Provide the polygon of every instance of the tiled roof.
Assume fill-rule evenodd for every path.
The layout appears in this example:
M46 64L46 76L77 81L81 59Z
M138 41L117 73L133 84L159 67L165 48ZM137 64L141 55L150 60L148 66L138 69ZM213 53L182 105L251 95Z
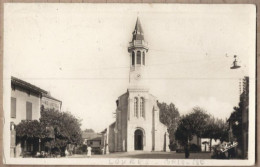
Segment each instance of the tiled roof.
M36 86L22 80L15 77L11 76L11 84L17 85L23 88L31 90L37 93L46 93L47 95L47 91L40 88Z
M95 138L103 136L102 135L102 134L90 132L83 132L82 134L82 138L85 139L91 140Z
M52 99L56 101L63 102L53 97L49 94L48 93L46 94L42 94L42 96L47 98Z

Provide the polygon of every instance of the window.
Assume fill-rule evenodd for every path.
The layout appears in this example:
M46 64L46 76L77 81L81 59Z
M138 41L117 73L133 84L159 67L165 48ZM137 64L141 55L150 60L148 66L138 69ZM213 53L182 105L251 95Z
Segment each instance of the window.
M134 116L137 117L138 117L138 98L136 96L134 99Z
M16 118L16 98L11 97L11 118Z
M136 52L132 51L132 65L136 64L135 63L135 53Z
M137 51L137 64L141 64L141 52L139 51Z
M145 116L144 113L145 115L144 111L145 113L144 106L144 99L143 96L140 100L140 116L143 117Z
M143 65L145 65L145 52L143 52Z
M26 102L26 120L32 120L32 103L30 102Z

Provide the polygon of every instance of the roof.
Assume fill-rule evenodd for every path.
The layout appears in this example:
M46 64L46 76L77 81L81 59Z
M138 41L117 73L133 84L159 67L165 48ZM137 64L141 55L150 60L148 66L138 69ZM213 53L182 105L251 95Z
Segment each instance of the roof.
M139 19L138 17L136 23L133 33L133 39L131 40L144 40L143 30Z
M143 31L139 18L137 17L136 25L135 26L135 30L138 32L143 33Z
M40 88L27 82L12 76L11 77L11 84L13 84L21 87L27 89L31 90L37 93L46 93L47 95L47 91Z
M42 96L56 101L61 102L63 102L53 97L48 93L46 94L42 94Z
M83 132L82 134L82 138L85 139L91 140L95 138L103 136L102 135L102 134L90 132Z

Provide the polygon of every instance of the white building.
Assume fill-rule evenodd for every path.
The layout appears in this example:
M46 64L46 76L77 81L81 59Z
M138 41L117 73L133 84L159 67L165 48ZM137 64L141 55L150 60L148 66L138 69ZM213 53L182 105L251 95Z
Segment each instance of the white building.
M146 81L145 69L146 65L146 60L149 56L147 55L148 49L148 45L144 38L144 33L138 18L134 29L132 41L129 44L128 51L131 57L129 79L129 85L126 93L120 96L116 102L117 103L116 116L116 121L110 125L106 132L106 139L104 139L108 145L105 150L109 149L109 152L130 151L138 150L149 151L169 151L169 139L167 131L167 127L159 121L159 109L157 105L157 101L156 97L149 93L149 88Z
M15 157L21 156L17 154L18 150L27 151L29 152L34 151L39 149L39 146L33 142L28 141L27 143L20 143L22 144L17 146L15 125L17 125L23 120L29 120L27 121L34 120L39 120L41 116L41 107L42 103L48 101L50 105L51 104L50 102L56 103L60 104L60 105L58 105L59 112L61 106L61 101L55 99L49 95L48 96L48 92L36 86L15 77L11 77L11 109L10 113L11 135L11 146L10 150L11 154L11 157ZM51 108L54 106L47 105L49 106L45 106L45 108Z

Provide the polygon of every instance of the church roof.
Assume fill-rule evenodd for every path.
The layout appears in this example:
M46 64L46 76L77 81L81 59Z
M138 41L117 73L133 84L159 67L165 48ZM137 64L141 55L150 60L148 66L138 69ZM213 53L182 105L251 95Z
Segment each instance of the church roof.
M131 40L144 40L143 30L139 19L138 17L137 19L134 31L133 32L133 39Z
M135 30L138 32L143 33L143 31L139 18L137 18L136 25L135 26Z

